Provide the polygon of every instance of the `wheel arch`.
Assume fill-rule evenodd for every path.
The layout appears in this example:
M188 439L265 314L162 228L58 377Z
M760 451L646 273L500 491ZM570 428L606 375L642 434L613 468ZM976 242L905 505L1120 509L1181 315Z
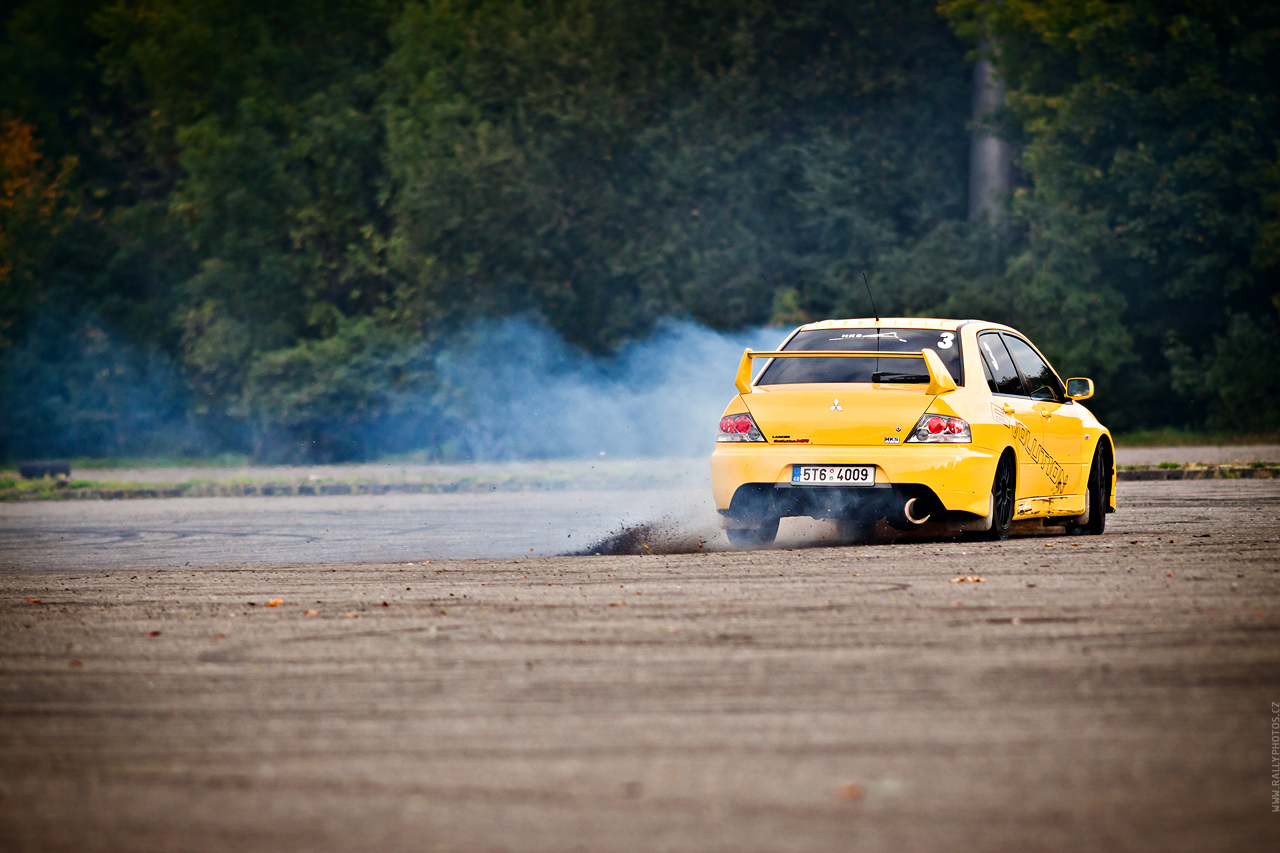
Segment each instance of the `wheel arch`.
M1018 474L1018 459L1016 451L1012 445L1007 445L996 458L996 465L992 470L994 471L1005 457L1010 457L1012 461L1016 486Z

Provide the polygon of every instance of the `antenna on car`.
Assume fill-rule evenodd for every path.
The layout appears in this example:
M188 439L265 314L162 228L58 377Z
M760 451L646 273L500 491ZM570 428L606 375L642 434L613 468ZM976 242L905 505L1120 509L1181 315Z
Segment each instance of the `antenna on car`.
M863 270L862 275L871 305L873 311L873 315L877 324L880 322L871 292L865 270Z

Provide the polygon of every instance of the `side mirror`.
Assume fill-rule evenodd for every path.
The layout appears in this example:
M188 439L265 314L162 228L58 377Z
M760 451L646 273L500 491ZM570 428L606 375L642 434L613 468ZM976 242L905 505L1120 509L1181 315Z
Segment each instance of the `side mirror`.
M1092 380L1088 378L1069 378L1066 384L1066 396L1072 400L1083 400L1091 398L1094 394L1094 384Z

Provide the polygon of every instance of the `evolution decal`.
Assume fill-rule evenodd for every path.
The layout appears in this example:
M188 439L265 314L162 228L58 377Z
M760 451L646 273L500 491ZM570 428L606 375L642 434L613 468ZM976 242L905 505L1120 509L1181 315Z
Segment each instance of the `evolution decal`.
M1067 478L1065 470L1044 447L1032 433L1030 429L1020 422L1015 420L1012 427L1014 437L1021 444L1029 459L1039 466L1046 474L1054 486L1054 494L1061 494L1066 490Z

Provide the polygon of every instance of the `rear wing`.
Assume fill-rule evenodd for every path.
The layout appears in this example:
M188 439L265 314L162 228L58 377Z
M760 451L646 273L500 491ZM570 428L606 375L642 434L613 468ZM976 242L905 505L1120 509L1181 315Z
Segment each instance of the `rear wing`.
M873 351L754 351L749 348L744 351L736 376L735 385L740 394L751 394L752 360L759 358L915 358L923 359L929 378L926 394L937 395L956 390L958 385L934 350L926 348L918 353Z

